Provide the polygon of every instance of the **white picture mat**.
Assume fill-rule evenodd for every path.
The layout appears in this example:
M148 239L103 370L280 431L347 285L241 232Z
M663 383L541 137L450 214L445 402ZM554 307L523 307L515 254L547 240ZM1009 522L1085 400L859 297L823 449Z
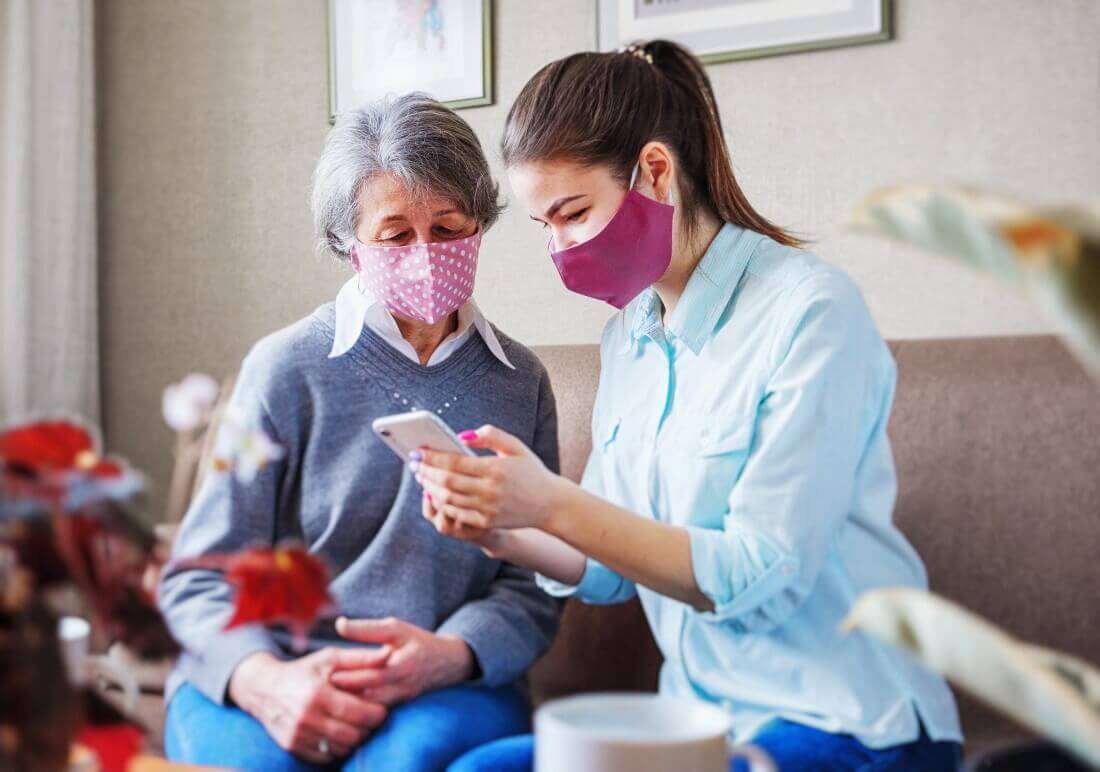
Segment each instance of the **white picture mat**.
M664 37L683 43L699 56L795 45L874 34L883 28L881 0L733 0L725 7L709 7L674 12L676 1L668 2L664 11L640 18L636 12L636 0L600 0L600 50L615 50L633 41Z
M440 0L444 46L440 50L437 37L430 31L423 36L424 48L420 48L419 28L403 15L398 0L330 0L330 20L333 112L338 113L390 94L424 91L444 103L486 97L483 48L485 44L481 0Z

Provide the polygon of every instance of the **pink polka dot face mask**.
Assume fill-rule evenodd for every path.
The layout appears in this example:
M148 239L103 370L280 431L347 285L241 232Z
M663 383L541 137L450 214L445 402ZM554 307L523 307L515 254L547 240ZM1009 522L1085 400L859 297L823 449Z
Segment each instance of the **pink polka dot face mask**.
M356 240L351 257L359 276L360 290L370 292L392 312L408 318L434 324L458 309L468 301L473 294L481 236L481 231L463 239L395 247L373 247Z

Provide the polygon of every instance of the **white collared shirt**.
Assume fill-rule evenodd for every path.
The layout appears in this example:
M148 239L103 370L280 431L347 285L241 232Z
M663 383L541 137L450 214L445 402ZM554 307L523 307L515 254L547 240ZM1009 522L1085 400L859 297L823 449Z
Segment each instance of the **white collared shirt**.
M371 294L360 291L358 276L353 276L340 289L335 302L335 335L329 358L338 357L346 353L357 341L365 324L396 350L419 365L420 359L415 350L402 334L396 322L383 304ZM430 357L427 367L442 363L463 345L475 331L480 334L492 354L507 367L514 370L514 366L508 359L493 329L474 301L470 300L458 309L458 323L456 331L442 341Z

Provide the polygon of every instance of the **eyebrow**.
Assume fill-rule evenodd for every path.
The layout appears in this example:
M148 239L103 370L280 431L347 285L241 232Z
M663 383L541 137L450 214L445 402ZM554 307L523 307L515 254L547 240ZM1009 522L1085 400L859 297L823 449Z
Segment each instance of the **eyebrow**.
M566 204L577 199L582 198L584 194L576 194L578 195L569 196L560 198L554 201L544 214L544 217L551 218ZM532 216L532 219L539 219Z

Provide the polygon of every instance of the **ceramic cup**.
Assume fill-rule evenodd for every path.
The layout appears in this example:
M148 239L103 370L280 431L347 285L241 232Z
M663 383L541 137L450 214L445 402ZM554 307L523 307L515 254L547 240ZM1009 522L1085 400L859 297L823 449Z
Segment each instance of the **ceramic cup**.
M593 694L566 698L549 703L538 710L535 717L535 771L543 772L728 772L731 760L740 758L748 762L751 772L777 772L767 754L751 746L734 746L727 740L732 721L726 712L715 706L700 701L644 694Z
M90 623L81 617L66 616L59 619L58 632L63 660L71 682L78 686L92 685L102 691L107 691L112 685L121 691L123 711L128 714L135 710L139 694L139 686L133 673L121 663L107 656L89 654L91 631Z

